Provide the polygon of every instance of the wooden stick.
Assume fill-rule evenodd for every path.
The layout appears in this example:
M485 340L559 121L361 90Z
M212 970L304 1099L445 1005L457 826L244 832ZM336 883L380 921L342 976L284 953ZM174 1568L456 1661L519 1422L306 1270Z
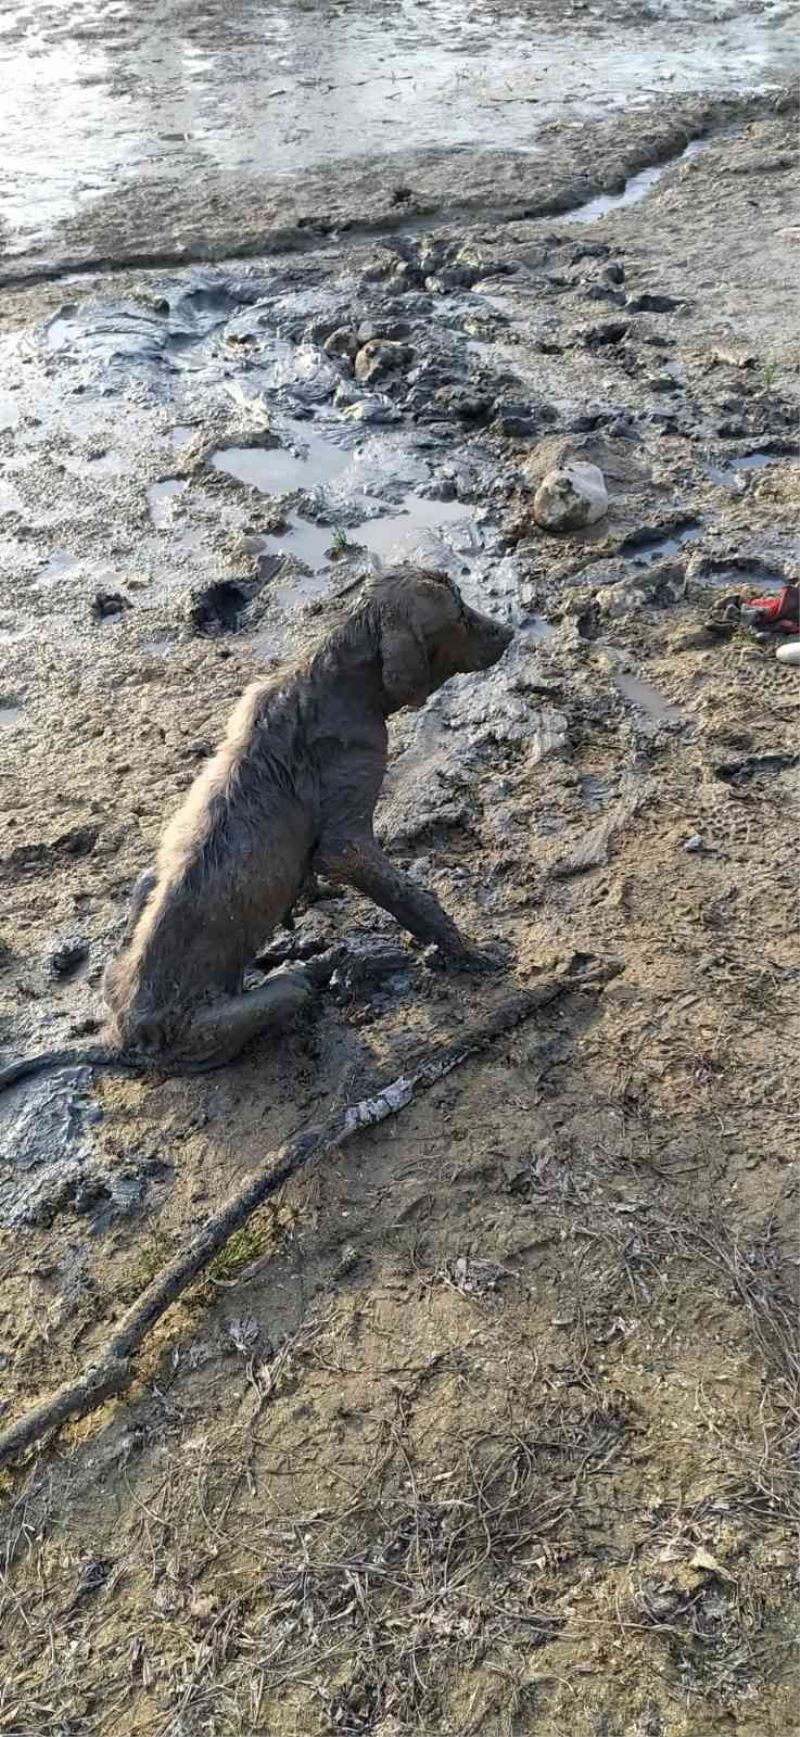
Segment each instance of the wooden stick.
M593 969L550 976L501 1003L487 1019L467 1029L458 1040L438 1045L417 1069L390 1082L372 1096L345 1107L322 1124L302 1130L266 1160L242 1189L233 1194L147 1287L125 1313L89 1367L0 1433L0 1467L7 1464L49 1431L97 1409L107 1398L122 1392L134 1378L133 1356L154 1324L253 1213L265 1201L314 1158L337 1148L357 1131L376 1125L396 1114L473 1055L553 1001L575 989L599 990L619 968L596 963Z

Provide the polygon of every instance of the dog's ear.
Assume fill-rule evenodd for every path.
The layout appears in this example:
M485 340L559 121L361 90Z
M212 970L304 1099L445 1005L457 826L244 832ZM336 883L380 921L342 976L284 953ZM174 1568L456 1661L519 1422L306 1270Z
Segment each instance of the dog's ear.
M409 704L421 704L427 697L430 685L431 670L422 635L417 634L408 616L398 610L392 610L381 615L381 660L383 685L392 711Z

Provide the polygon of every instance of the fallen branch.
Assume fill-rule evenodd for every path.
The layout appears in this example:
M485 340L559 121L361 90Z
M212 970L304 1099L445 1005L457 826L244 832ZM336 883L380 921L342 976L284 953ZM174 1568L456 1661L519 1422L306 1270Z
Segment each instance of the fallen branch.
M96 1410L105 1400L124 1391L135 1375L133 1357L151 1328L261 1204L317 1156L336 1149L356 1132L378 1124L397 1113L460 1065L559 997L577 989L599 990L619 969L613 964L596 964L581 971L580 966L587 963L585 954L574 961L579 969L552 976L502 1002L486 1020L467 1029L457 1041L440 1044L416 1070L385 1085L372 1096L343 1108L321 1125L301 1130L262 1166L242 1189L228 1200L145 1289L121 1319L90 1367L0 1433L0 1467L10 1462L49 1431Z

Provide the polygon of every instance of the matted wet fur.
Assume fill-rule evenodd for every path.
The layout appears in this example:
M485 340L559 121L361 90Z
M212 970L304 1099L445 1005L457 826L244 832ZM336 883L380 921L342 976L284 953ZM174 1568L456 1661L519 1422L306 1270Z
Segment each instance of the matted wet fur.
M232 717L223 745L195 782L182 809L164 834L154 870L142 876L135 891L125 941L103 978L109 1017L104 1048L27 1058L0 1073L0 1087L40 1068L79 1060L191 1070L222 1065L259 1033L288 1022L331 971L329 958L278 970L258 989L242 992L243 971L274 928L290 911L309 873L315 869L368 895L422 942L436 944L447 961L463 967L481 961L435 898L390 863L373 838L373 815L387 766L387 716L404 706L418 707L453 674L491 668L509 643L512 630L467 607L452 581L438 573L401 566L373 583L360 606L288 677L256 682L247 690Z

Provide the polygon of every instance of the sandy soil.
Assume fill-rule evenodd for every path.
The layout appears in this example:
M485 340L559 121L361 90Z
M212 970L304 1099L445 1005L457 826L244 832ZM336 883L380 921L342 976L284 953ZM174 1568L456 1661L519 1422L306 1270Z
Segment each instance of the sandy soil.
M449 214L380 237L318 238L247 267L104 274L6 291L0 445L2 692L0 1032L7 1054L76 1037L98 1016L98 978L134 879L248 677L312 640L349 602L375 553L436 544L468 591L517 625L516 645L489 680L467 679L397 726L381 827L393 854L434 887L467 931L510 948L519 982L579 950L622 965L600 999L573 995L374 1134L364 1134L257 1216L147 1343L134 1390L1 1476L0 1731L16 1737L373 1733L378 1737L786 1737L796 1707L793 1442L798 1418L792 1066L798 959L791 912L796 860L796 678L752 632L720 621L721 603L797 577L794 117L748 99L701 151L671 166L644 199L593 221ZM90 1361L108 1326L192 1230L288 1134L486 1012L508 985L434 974L409 946L407 968L371 990L328 998L288 1040L204 1081L140 1081L75 1073L17 1089L0 1108L0 1374L4 1422ZM602 464L612 496L608 519L580 538L545 536L531 519L535 479L565 445ZM414 362L366 396L322 348L331 330L360 325L410 344ZM597 132L600 175L585 167L581 198L642 166L669 104ZM392 934L391 924L356 899L328 897L298 917L301 935ZM265 462L262 488L245 485L213 462L230 448ZM294 480L274 490L275 451Z

